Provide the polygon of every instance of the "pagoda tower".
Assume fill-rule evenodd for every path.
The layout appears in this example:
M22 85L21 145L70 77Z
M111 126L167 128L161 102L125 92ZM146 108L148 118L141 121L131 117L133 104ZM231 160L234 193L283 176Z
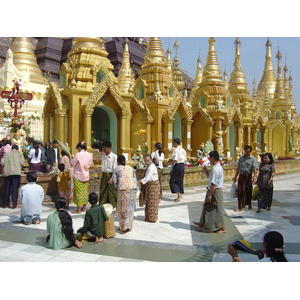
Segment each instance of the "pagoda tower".
M194 122L192 127L193 143L193 148L199 147L200 144L208 141L206 140L212 140L215 148L221 155L228 152L229 146L229 133L228 129L229 123L223 124L224 119L228 112L226 106L227 102L230 97L229 93L223 81L215 48L215 40L212 36L209 40L209 48L201 82L199 84L199 88L195 91L194 96L191 102L194 114ZM200 126L202 130L201 135L197 140L196 133L200 131L198 126ZM196 114L200 111L200 115ZM202 119L204 115L204 121Z
M31 118L32 115L38 118L30 120L30 136L38 140L44 140L43 131L43 120L42 116L45 102L44 100L48 83L37 63L36 57L34 53L34 47L30 37L15 37L6 53L6 61L4 65L0 70L0 82L2 83L5 90L13 88L13 80L21 80L22 84L20 91L33 94L33 100L25 102L27 103L19 110L24 117ZM11 109L7 101L8 100L1 100L0 107L7 112Z
M118 81L117 85L119 88L123 93L127 93L132 92L132 88L135 82L134 73L130 65L130 58L128 44L128 40L126 37L124 43L124 48L122 64L120 69L118 73L118 78L117 76Z
M229 87L229 91L232 98L233 103L239 104L241 107L242 111L244 111L244 115L246 114L245 109L249 100L249 95L250 95L248 87L246 80L246 78L241 66L240 55L240 48L241 42L239 38L236 38L234 43L236 48L235 53L234 68L230 76Z
M274 94L276 83L276 78L274 72L272 58L271 47L272 45L269 38L268 37L266 44L265 66L264 69L262 77L258 85L258 96L257 96L259 107L267 114L268 111L272 104L272 100L274 96Z
M28 70L30 75L29 80L34 83L43 84L45 83L45 79L43 76L42 72L37 63L36 57L34 53L34 48L32 43L29 37L16 37L11 44L10 49L13 53L13 61L14 65L18 68L18 70L26 72Z
M168 108L170 101L169 94L170 84L172 83L171 72L168 65L168 62L164 54L160 38L156 37L150 37L148 43L143 65L140 71L139 81L143 82L143 97L139 99L145 103L149 110L149 111L153 118L153 124L147 124L147 143L152 146L152 142L162 142L166 152L168 150L168 144L172 141L172 137L168 140L168 134L163 134L164 130L163 117L165 112ZM172 126L172 122L168 125Z
M183 80L182 72L179 66L180 64L177 52L179 45L177 39L174 43L175 55L172 66L172 78L175 85L178 90L178 91L182 91L184 89L185 85L184 81Z
M193 97L196 91L199 87L200 82L201 84L203 74L202 67L201 62L202 64L202 61L199 54L198 60L197 58L197 63L196 74L193 82L192 87L190 94L190 99L193 99Z

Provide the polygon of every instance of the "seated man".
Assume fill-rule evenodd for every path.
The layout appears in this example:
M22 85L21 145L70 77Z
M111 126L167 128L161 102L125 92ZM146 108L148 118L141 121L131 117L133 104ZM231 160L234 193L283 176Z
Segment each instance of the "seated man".
M40 224L41 220L40 218L41 212L41 208L42 202L44 198L44 191L41 186L36 184L37 178L35 170L27 173L27 179L28 183L20 188L20 192L21 214L20 218L22 222L26 225L35 224Z

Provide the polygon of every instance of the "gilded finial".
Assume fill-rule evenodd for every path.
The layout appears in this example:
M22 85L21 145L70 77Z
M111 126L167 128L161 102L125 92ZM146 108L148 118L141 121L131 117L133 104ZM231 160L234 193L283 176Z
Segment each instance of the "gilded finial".
M174 43L173 47L175 51L176 54L179 47L179 44L177 38L176 39Z

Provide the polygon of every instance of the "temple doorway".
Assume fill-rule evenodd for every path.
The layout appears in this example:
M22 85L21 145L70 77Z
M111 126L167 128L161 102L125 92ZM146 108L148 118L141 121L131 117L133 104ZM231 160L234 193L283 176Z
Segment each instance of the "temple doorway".
M117 143L118 139L117 138L117 131L118 125L117 118L113 110L105 105L101 105L99 106L94 107L94 111L92 117L92 123L93 139L100 142L104 140L110 140L112 143L112 152L117 153L118 146Z
M173 125L173 139L175 138L179 138L182 142L182 124L180 115L177 111L174 115L174 120L175 118ZM185 146L186 148L186 145Z

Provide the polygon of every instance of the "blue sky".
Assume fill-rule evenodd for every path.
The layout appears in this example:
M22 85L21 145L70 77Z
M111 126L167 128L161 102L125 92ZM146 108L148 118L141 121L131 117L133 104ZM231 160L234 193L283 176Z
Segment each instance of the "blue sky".
M172 60L175 54L174 43L177 38L179 45L177 53L179 58L180 66L183 70L187 71L188 75L194 78L196 73L197 61L199 54L202 60L202 68L204 68L208 51L208 37L161 37L164 50L166 52L170 45ZM272 44L272 53L274 73L277 79L277 62L276 55L279 47L282 57L282 70L286 62L289 70L288 75L292 74L293 80L293 91L297 112L300 115L300 61L299 57L300 49L300 37L269 37ZM252 94L253 85L252 82L255 77L257 86L262 77L265 63L266 45L267 37L240 37L241 43L241 64L244 71L250 92ZM236 37L215 37L216 41L215 46L220 67L222 74L226 68L227 76L227 81L229 82L233 66L235 54L235 49L234 42Z

